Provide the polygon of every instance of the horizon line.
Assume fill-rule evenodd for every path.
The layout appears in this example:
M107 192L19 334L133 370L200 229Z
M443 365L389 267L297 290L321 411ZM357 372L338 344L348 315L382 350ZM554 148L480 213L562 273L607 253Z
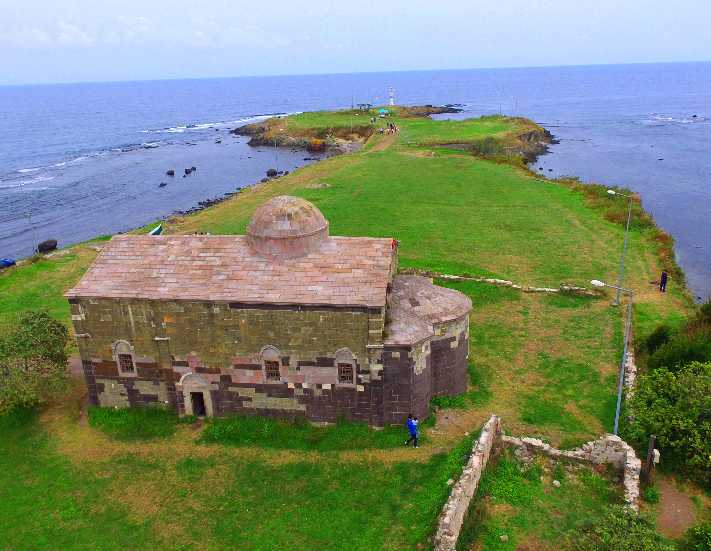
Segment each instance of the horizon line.
M526 66L499 66L458 68L382 70L341 72L303 73L285 73L220 76L176 77L117 80L92 80L57 82L0 83L0 88L7 87L38 86L55 86L89 84L113 84L153 82L189 81L193 80L246 79L325 76L359 75L397 73L436 72L473 71L508 70L513 69L539 69L562 68L649 65L698 64L711 63L711 60L688 60L684 61L663 61L577 64L534 65Z

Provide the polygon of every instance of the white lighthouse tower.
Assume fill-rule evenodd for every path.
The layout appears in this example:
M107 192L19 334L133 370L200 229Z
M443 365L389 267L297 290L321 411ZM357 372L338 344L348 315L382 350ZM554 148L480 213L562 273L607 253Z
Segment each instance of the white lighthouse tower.
M394 106L395 104L395 91L393 87L390 87L389 90L389 104L390 106Z

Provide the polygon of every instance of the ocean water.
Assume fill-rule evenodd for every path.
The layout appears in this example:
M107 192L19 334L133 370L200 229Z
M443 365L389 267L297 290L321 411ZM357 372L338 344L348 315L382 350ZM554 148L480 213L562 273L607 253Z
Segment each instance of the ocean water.
M311 162L304 151L246 146L246 139L229 134L229 129L270 114L349 107L353 102L387 103L389 86L394 88L397 104L463 104L464 116L498 113L528 116L550 129L561 142L534 165L548 176L575 175L583 180L626 186L641 194L644 204L661 226L676 238L676 254L698 299L711 296L711 63L690 63L354 74L0 87L0 257L23 257L31 254L34 242L56 237L62 246L142 225L196 205L201 200L223 196L261 179L268 168L287 170ZM183 179L183 169L193 165L199 170ZM177 172L173 179L164 174L171 168Z

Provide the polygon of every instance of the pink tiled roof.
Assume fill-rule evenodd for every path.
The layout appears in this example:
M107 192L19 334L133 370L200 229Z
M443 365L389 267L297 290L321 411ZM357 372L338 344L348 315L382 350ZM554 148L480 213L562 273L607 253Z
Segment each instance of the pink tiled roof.
M458 291L434 285L430 279L422 276L400 275L393 278L391 292L389 296L388 324L385 329L386 336L384 342L391 345L406 345L413 344L435 334L433 325L458 319L470 312L472 308L472 303L470 298Z
M245 236L143 236L121 235L107 243L99 256L78 284L66 293L66 297L138 298L160 300L199 300L255 303L381 307L385 305L387 288L393 259L392 240L379 238L329 237L318 250L298 258L266 258L258 255L249 247Z

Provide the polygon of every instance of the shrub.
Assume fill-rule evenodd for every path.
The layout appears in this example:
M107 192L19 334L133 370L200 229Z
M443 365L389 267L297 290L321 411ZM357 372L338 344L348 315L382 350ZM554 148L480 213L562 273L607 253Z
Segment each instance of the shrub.
M501 141L493 137L489 136L489 137L474 141L471 145L471 150L475 155L485 157L491 157L503 155L505 151L505 149Z
M89 424L115 439L120 440L144 440L169 437L174 434L179 417L173 412L161 407L133 408L123 408L119 409L100 407L91 407L88 412Z
M711 299L710 299L702 305L699 310L697 317L700 321L707 323L711 323Z
M660 498L660 493L657 487L653 486L646 486L643 490L642 495L643 499L648 503L655 504L659 502Z
M694 363L673 371L663 367L639 377L637 388L629 404L631 419L624 427L625 435L644 451L649 434L655 434L663 463L678 466L702 482L709 482L711 469L711 394L711 363Z
M645 339L644 346L645 350L650 354L652 354L671 339L672 335L672 330L667 324L661 324Z
M67 363L66 347L68 339L67 327L51 318L46 312L27 312L21 316L11 332L0 340L0 414L6 413L16 408L26 408L38 405L54 394L64 389L66 385Z
M675 551L676 546L665 539L655 531L654 524L650 518L644 515L639 515L627 508L620 506L613 506L607 514L600 519L587 524L570 535L569 540L571 549L578 551Z
M681 551L707 551L711 550L711 522L708 521L692 527L688 530L683 539L680 546Z
M700 362L706 362L711 361L711 336L703 331L692 335L681 334L659 347L648 359L648 364L649 369L653 370L665 367L673 371L684 365L688 364L695 361Z

